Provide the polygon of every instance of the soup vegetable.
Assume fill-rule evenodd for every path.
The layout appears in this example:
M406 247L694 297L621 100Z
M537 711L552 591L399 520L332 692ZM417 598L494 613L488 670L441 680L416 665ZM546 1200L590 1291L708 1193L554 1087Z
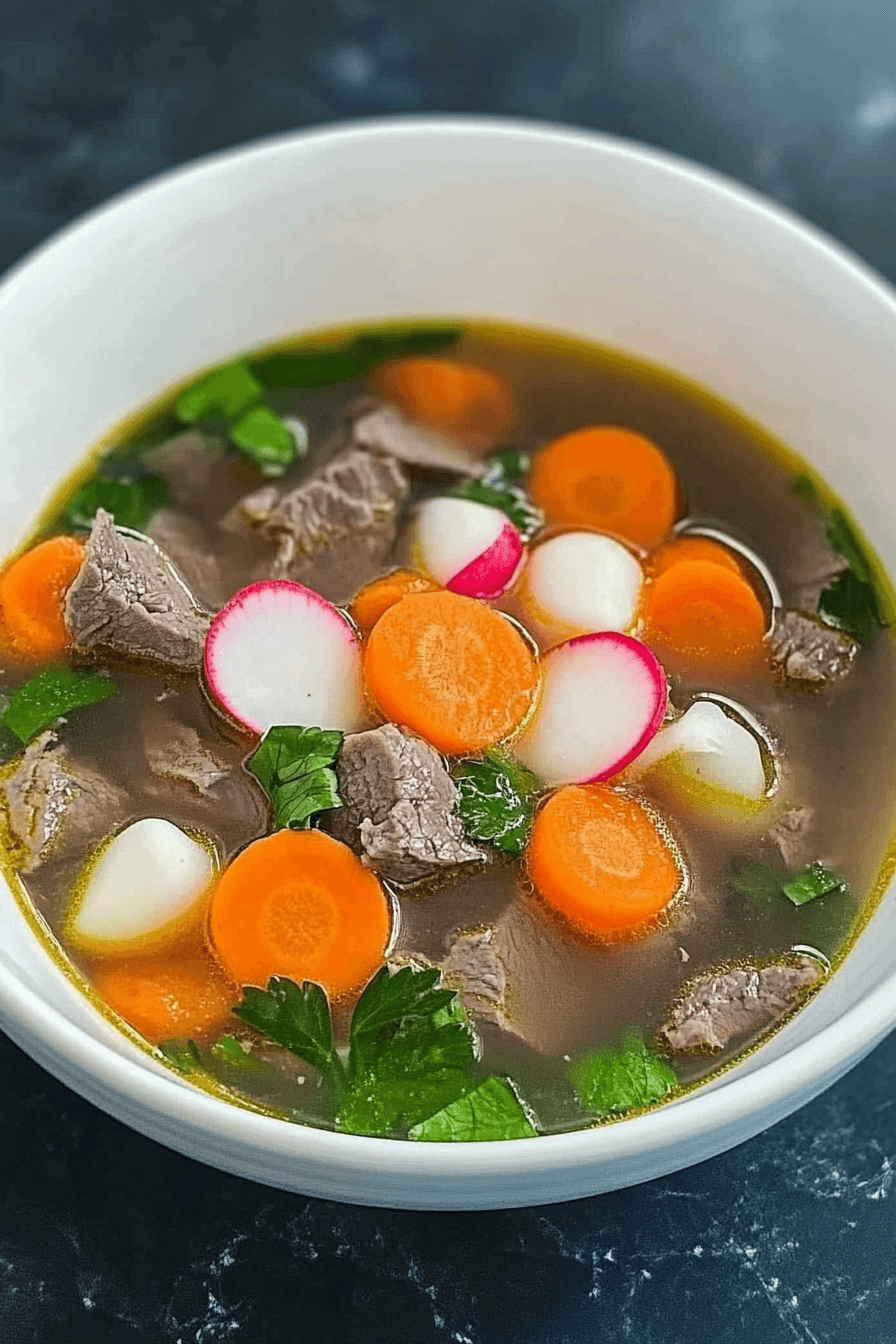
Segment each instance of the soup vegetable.
M512 1139L603 1123L673 1099L753 1047L819 989L867 916L882 885L895 792L896 668L883 582L867 547L835 498L783 449L697 388L607 351L511 329L431 325L319 336L221 366L146 411L89 462L0 577L3 652L0 795L6 872L34 922L104 1013L201 1088L288 1120L410 1141Z

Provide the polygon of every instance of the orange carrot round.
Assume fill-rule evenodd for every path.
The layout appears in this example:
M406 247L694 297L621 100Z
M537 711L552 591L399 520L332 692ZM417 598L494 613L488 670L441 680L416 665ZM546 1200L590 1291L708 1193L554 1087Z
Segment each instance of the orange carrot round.
M79 571L83 560L83 544L75 538L61 535L39 544L18 558L0 578L0 608L5 632L16 655L28 661L51 661L64 653L71 641L64 620L65 594Z
M676 475L664 453L653 442L630 430L614 426L595 426L577 430L553 441L535 456L529 480L529 492L551 523L595 527L646 548L658 544L668 532L675 518L678 496Z
M717 564L737 574L742 574L743 570L734 552L715 540L698 535L683 535L672 539L662 545L650 555L647 563L650 574L656 578L674 565L686 561L704 561Z
M411 570L398 569L367 584L357 593L350 604L349 611L362 634L366 636L384 613L403 598L415 593L439 591L441 586L427 576Z
M388 363L376 370L372 377L374 389L412 418L457 439L473 450L488 450L507 435L513 422L515 411L511 393L504 380L488 369L444 359L421 357L414 357Z
M536 814L528 849L528 866L533 883L547 903L580 930L605 938L635 932L653 921L670 903L681 887L683 875L678 858L649 813L638 802L602 784L564 787L554 793Z
M202 1040L213 1036L228 1019L233 1005L240 1000L239 990L229 982L211 957L201 950L178 956L138 956L98 964L92 974L93 986L98 995L117 1013L151 1043L186 1037Z
M390 904L378 880L347 847L319 830L293 831L284 829L249 845L228 865L212 894L209 915L209 938L225 970L237 984L265 985L273 974L299 981L317 981L335 998L361 987L383 963L390 930Z
M752 587L745 578L713 561L685 560L662 572L647 591L644 607L646 629L645 640L671 665L701 667L741 662L760 650L766 628L766 615Z
M410 728L446 754L459 755L480 751L508 737L523 723L532 708L539 682L539 670L535 656L518 630L494 610L471 598L446 591L408 596L390 608L373 628L365 652L365 675L370 696L387 719Z

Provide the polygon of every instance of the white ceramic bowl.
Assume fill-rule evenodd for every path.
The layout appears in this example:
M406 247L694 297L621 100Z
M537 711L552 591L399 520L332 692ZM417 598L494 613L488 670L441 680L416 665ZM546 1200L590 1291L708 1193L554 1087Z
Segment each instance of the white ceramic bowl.
M170 382L224 356L299 329L399 316L479 316L563 330L658 361L725 396L804 455L844 496L892 573L896 573L896 476L892 447L896 416L896 307L890 291L851 257L793 217L718 177L673 158L613 139L524 123L469 119L418 119L367 123L278 138L201 161L123 196L63 232L12 272L0 289L3 469L0 481L0 554L17 542L54 485L103 431ZM892 889L842 969L801 1014L762 1049L711 1085L654 1113L601 1129L501 1144L421 1145L333 1134L270 1120L214 1100L156 1066L96 1013L45 955L6 890L0 893L0 1022L9 1035L53 1074L125 1123L187 1155L270 1185L346 1201L413 1208L482 1208L564 1200L637 1183L705 1159L751 1137L817 1095L866 1054L896 1021L896 902Z

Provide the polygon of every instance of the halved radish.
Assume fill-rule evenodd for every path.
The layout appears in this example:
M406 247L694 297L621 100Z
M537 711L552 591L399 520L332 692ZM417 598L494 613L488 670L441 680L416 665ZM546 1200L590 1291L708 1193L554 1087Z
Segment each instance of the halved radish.
M469 500L449 497L440 497L425 501L417 513L415 535L417 553L421 564L432 577L451 591L466 596L483 599L498 597L512 584L523 558L523 543L517 530L501 510Z
M95 954L130 953L138 950L157 951L183 935L198 918L216 869L212 850L162 818L148 818L132 823L110 840L87 867L66 919L66 936L75 947Z
M254 583L238 592L213 620L205 642L204 668L207 685L215 700L227 714L253 732L263 733L275 725L298 725L352 731L359 725L363 712L359 641L353 628L338 609L305 586L285 579Z
M609 630L624 631L632 625L636 618L643 576L640 562L627 548L614 539L597 533L572 531L551 538L535 546L531 552L522 577L519 598L524 610L541 625L562 635Z
M758 736L719 705L703 698L696 701L680 718L661 729L633 764L633 773L642 773L665 761L673 762L687 777L730 796L753 803L762 800L767 794L767 780Z
M542 695L534 716L513 749L520 760L547 784L584 783L606 779L618 773L644 750L662 723L667 700L666 675L653 653L640 641L615 631L580 636L552 649L542 660Z

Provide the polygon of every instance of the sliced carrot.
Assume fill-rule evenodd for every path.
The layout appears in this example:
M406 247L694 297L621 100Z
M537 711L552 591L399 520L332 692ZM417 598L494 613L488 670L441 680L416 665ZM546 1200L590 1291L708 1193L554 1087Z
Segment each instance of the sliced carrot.
M344 845L320 831L281 830L249 845L230 863L213 892L209 914L210 941L227 972L237 983L265 986L272 975L319 982L334 998L361 987L383 963L390 930L390 904L375 875Z
M505 437L512 425L515 413L512 395L504 380L488 369L444 359L415 357L389 363L376 370L372 377L373 388L382 396L395 404L410 417L456 438L472 450L486 450Z
M676 474L664 453L653 442L630 430L614 426L595 426L577 430L551 442L535 456L529 480L529 492L551 523L594 527L645 547L653 547L666 536L676 516L678 493Z
M686 535L676 537L662 545L649 556L647 566L654 579L676 564L686 561L704 561L717 564L737 574L742 574L743 570L734 553L722 544L710 538L697 535Z
M98 964L92 974L92 982L98 996L152 1044L175 1038L188 1037L200 1040L212 1036L228 1020L232 1006L240 1000L239 989L227 980L220 968L208 953L194 949L182 956L138 956Z
M60 536L41 543L18 558L0 578L0 603L4 629L14 651L20 658L30 661L49 661L61 655L71 643L64 619L65 594L79 571L83 560L83 544L73 537Z
M648 589L644 605L645 639L674 670L742 662L760 650L766 628L766 615L754 590L745 578L713 561L686 560L672 566L660 575Z
M387 719L410 728L446 754L457 755L480 751L510 736L524 721L532 708L540 679L536 657L518 630L497 612L474 599L446 591L408 596L385 612L370 634L365 655L365 673L369 694Z
M536 815L528 850L528 866L533 883L547 903L583 931L606 938L636 931L654 921L680 890L683 876L678 858L652 817L639 802L602 784L564 787L552 795Z
M362 634L366 636L384 613L404 597L417 593L438 591L441 586L427 576L411 570L398 569L365 585L356 595L350 604L349 611Z

